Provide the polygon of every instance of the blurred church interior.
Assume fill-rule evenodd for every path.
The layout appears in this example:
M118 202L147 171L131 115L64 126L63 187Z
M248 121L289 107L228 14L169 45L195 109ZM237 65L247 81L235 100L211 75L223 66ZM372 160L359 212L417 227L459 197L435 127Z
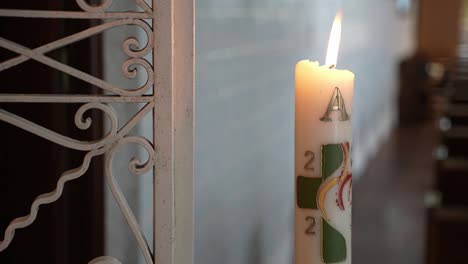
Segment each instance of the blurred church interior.
M468 225L468 0L282 0L196 0L195 172L194 187L195 220L194 264L278 264L293 263L294 161L294 64L301 59L324 60L330 26L337 9L343 9L343 32L338 64L341 69L351 69L356 75L353 120L353 262L360 264L444 264L467 263ZM36 222L26 229L17 232L14 243L0 255L0 263L85 263L95 256L114 255L124 263L144 263L142 256L102 180L102 160L98 160L82 178L66 188L62 198L56 203L44 206ZM0 121L0 133L3 139L0 154L2 173L0 199L0 239L9 221L27 211L33 198L53 188L60 173L79 164L83 158L81 154L55 146ZM115 83L132 84L120 75L120 65L124 58L119 45L125 37L143 33L133 28L116 29L53 52L47 55ZM1 72L2 93L22 92L53 93L65 87L66 92L81 91L98 92L94 87L58 72L50 73L38 63L30 61L25 68ZM34 47L89 27L93 22L77 20L53 22L30 20L20 23L13 18L0 18L1 36ZM63 106L50 104L40 110L37 105L20 105L0 104L0 108L19 114L61 133L93 140L106 131L102 116L96 115L94 120L101 123L85 133L75 128L72 117L78 106L74 104ZM152 236L152 183L149 177L136 178L126 174L127 163L116 162L124 192L146 235ZM40 8L46 3L51 10L78 10L75 1L29 1L2 1L0 8ZM120 116L131 116L139 109L120 104L116 109ZM131 10L135 1L115 0L112 8ZM151 126L136 125L135 132L151 135ZM14 56L3 49L0 54L1 62ZM19 34L29 28L36 28L31 34ZM23 160L31 160L26 167Z

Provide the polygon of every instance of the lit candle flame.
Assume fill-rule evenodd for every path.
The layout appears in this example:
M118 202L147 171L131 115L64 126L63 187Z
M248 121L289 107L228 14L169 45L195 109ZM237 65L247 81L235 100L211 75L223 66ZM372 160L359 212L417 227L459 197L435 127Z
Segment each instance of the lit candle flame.
M326 65L330 67L331 68L336 67L339 48L341 35L342 14L341 10L340 12L338 12L334 20L330 35L327 52L326 61Z

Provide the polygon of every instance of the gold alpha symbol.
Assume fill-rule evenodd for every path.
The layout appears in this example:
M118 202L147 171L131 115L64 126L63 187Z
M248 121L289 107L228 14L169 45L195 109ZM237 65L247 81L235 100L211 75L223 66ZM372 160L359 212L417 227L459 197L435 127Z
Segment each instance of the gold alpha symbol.
M322 121L327 122L331 122L330 114L334 111L340 111L340 121L346 121L350 119L348 114L346 110L346 108L343 97L339 88L337 87L336 86L333 94L328 105L327 109L325 113L320 119Z

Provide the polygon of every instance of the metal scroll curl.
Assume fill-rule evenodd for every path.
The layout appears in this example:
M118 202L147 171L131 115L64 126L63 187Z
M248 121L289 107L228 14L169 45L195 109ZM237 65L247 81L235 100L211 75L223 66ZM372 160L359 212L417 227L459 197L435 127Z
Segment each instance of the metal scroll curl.
M119 260L113 257L109 256L102 256L94 259L87 263L90 264L122 264Z
M3 240L0 240L0 252L6 249L12 241L16 230L31 225L35 220L41 205L49 204L58 200L62 194L64 187L66 183L82 176L88 169L91 162L94 157L107 153L106 162L107 171L106 176L110 188L141 248L148 264L153 264L151 254L146 241L132 212L112 174L112 160L113 156L119 147L125 144L132 143L143 147L148 154L147 160L143 162L136 157L130 160L129 165L129 170L136 175L141 175L151 170L154 164L154 148L148 140L142 137L125 137L124 135L134 127L153 107L152 103L148 104L144 107L129 121L117 132L118 128L117 119L113 111L109 106L98 103L91 103L83 105L79 108L75 115L75 123L79 129L88 129L92 124L91 118L84 118L84 114L91 109L99 109L103 111L111 117L111 129L104 138L98 142L104 146L96 146L86 154L81 165L62 174L57 182L56 187L53 191L39 195L32 203L29 214L24 216L18 217L11 221L5 230ZM68 138L46 129L20 117L17 121L14 115L5 111L0 108L0 119L13 124L32 133L43 137L61 145L67 146L71 144L73 148L77 149L76 140ZM109 257L101 257L90 263L111 264L121 264L113 258ZM14 116L10 121L10 114Z
M106 133L102 139L91 141L82 141L65 136L46 128L0 108L0 120L4 121L50 141L65 147L76 150L87 151L100 148L109 143L115 140L118 130L118 119L116 114L112 107L102 103L87 103L79 108L75 114L75 119L74 117L75 124L79 129L84 130L88 129L91 125L92 119L89 117L85 119L83 114L92 109L97 109L103 112L108 118L110 122L110 130Z
M145 33L147 38L145 45L141 45L141 44L137 37L129 37L124 40L123 45L123 50L125 54L131 57L143 57L152 51L153 46L152 41L153 32L151 28L145 21L141 20L135 20L131 23L141 28Z
M152 86L154 82L153 78L153 68L151 64L143 58L152 51L153 45L151 41L153 38L153 33L152 29L145 21L138 19L124 19L111 21L88 29L33 49L21 45L4 38L0 37L0 47L21 55L0 63L0 72L18 65L30 59L34 60L86 82L109 92L123 96L140 96L146 93ZM46 56L43 54L78 41L101 33L111 28L117 27L123 25L133 25L142 29L146 35L146 40L144 43L136 37L128 37L123 42L123 52L131 58L126 61L122 64L122 71L126 78L135 78L137 73L136 69L128 69L129 64L136 65L140 65L146 73L146 83L140 87L132 88L120 87L107 82L94 76Z
M76 2L83 11L90 12L104 12L111 6L113 1L111 0L101 0L101 2L97 4L90 4L84 0L76 0Z
M132 90L132 92L136 92L142 94L152 87L154 80L153 73L153 69L150 63L144 59L142 58L130 58L123 63L121 69L124 76L129 79L132 79L136 77L138 72L138 68L143 68L146 73L146 81L144 85L139 88Z
M143 148L147 153L146 162L137 157L133 157L129 162L128 168L131 173L135 175L142 175L154 168L154 148L150 142L146 138L138 136L129 136L121 139L116 144L107 154L105 160L105 166L106 170L105 174L107 183L115 200L118 205L140 248L147 264L153 264L153 260L151 252L146 239L122 191L114 177L112 162L115 154L121 146L128 144L135 144ZM105 263L115 263L113 262L102 262Z
M102 13L107 11L112 4L114 2L111 0L103 0L99 3L95 4L90 4L85 0L76 0L76 2L83 11L93 13ZM146 12L151 12L152 10L150 6L143 0L135 0L136 4L140 7Z
M147 153L148 158L144 161L137 157L133 157L130 161L128 167L130 172L136 175L142 175L151 170L154 165L154 149L151 143L143 137L131 136L122 138L114 145L110 144L102 148L91 151L86 154L82 164L78 167L67 171L62 174L58 181L54 191L40 195L33 201L29 214L15 219L7 227L3 240L0 240L0 252L7 248L12 241L16 230L30 225L36 220L40 205L50 204L58 200L63 192L63 188L67 182L81 177L88 169L91 161L93 157L107 153L105 161L106 171L106 180L115 200L118 205L139 245L147 264L153 264L153 258L146 239L118 184L113 175L112 165L112 161L115 154L120 147L126 144L135 144L141 146ZM92 260L88 264L122 264L119 260L109 256L104 256Z

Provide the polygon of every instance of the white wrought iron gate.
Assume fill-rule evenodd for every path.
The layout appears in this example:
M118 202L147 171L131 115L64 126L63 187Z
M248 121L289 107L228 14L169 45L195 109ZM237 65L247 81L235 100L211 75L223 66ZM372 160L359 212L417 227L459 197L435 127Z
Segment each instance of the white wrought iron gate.
M84 118L86 112L92 109L101 111L110 123L109 129L101 139L94 141L86 141L62 135L5 110L0 108L0 120L67 148L87 153L81 165L64 172L59 179L55 190L37 197L32 203L30 213L24 216L19 216L10 223L0 241L0 253L14 242L15 230L29 227L40 213L39 206L55 202L61 196L64 185L73 184L73 180L84 174L95 156L105 155L105 180L135 237L146 263L169 264L193 264L193 139L194 57L194 0L114 0L119 1L134 1L138 7L135 11L110 11L113 0L101 0L99 4L91 4L85 0L74 0L81 9L76 11L22 10L0 9L0 17L66 19L100 19L101 24L35 48L28 48L0 36L0 47L18 54L14 58L0 62L0 71L5 71L13 67L20 67L23 62L33 60L86 82L102 89L104 94L10 94L0 93L0 103L78 103L82 105L75 114L74 122L79 129L86 130L91 126L92 119ZM134 78L138 71L146 70L147 80L141 87L129 88L110 83L47 56L48 52L104 32L108 29L130 25L139 27L145 32L147 39L146 44L134 37L127 38L124 42L114 44L122 47L122 51L128 58L121 66L123 77ZM139 145L147 154L147 160L141 160L137 157L131 160L128 167L133 174L139 175L152 171L154 183L154 232L154 247L150 248L113 174L112 165L114 155L122 146L129 144ZM112 104L145 104L130 120L122 123ZM152 115L153 138L127 134L147 115ZM90 261L94 263L121 263L116 258L106 256Z

